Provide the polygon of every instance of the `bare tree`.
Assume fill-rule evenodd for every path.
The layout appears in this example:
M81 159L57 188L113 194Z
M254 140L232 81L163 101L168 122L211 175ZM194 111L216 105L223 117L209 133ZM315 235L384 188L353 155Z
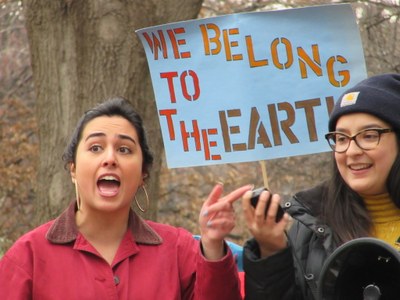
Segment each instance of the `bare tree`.
M365 1L354 6L359 22L359 26L362 38L367 67L370 74L377 74L389 72L393 72L400 73L400 2L397 0L385 0L381 1Z
M40 223L58 213L72 197L72 184L60 158L78 117L89 107L112 95L119 95L129 98L145 120L150 140L150 145L154 150L155 162L149 187L151 202L149 218L156 218L156 213L159 176L163 149L147 63L142 47L134 32L138 28L196 17L201 6L201 0L178 1L174 0L134 1L125 1L111 0L107 1L89 0L85 1L69 0L23 0L30 48L36 99L36 113L38 122L40 146L39 151L38 181L36 199L36 223Z

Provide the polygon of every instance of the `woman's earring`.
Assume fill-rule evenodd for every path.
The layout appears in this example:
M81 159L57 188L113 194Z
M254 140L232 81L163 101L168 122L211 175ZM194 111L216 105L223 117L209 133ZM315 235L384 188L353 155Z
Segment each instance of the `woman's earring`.
M81 205L81 203L78 190L78 185L76 179L73 179L73 182L75 186L76 201L77 203L77 210L80 211Z
M144 212L142 213L146 212L149 207L149 199L147 191L144 185L142 185L141 188L143 189L146 199L146 207L144 210L142 207L139 203L137 199L136 194L135 195L135 200L136 204L140 211Z

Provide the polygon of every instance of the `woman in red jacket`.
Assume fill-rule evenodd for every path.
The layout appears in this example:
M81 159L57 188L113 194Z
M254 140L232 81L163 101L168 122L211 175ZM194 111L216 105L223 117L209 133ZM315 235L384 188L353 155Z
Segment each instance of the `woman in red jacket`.
M234 216L232 204L252 187L244 186L222 198L222 185L216 185L202 207L199 219L201 240L195 240L190 233L183 229L144 220L131 209L131 203L139 190L144 189L144 181L148 177L153 158L148 147L141 119L126 99L116 97L104 102L85 113L79 122L63 157L70 171L72 181L76 188L76 198L58 218L47 223L22 236L9 250L0 261L0 299L38 299L42 300L51 299L144 299L205 299L232 300L241 298L236 267L232 254L224 241L225 236L234 228Z

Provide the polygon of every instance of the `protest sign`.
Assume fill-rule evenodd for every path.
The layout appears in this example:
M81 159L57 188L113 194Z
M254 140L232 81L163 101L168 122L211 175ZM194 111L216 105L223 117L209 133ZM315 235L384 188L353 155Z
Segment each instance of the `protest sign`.
M326 132L329 113L340 94L350 87L366 77L366 71L362 46L354 14L349 4L340 4L273 11L244 13L173 23L141 29L136 31L144 47L149 66L163 139L169 168L256 161L322 152L330 150L324 138Z

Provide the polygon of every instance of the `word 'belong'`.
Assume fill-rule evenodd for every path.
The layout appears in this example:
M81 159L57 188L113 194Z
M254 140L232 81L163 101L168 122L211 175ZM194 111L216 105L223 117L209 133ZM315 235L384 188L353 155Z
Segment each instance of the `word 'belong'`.
M319 77L326 76L330 84L335 87L344 87L350 82L350 73L345 67L348 62L346 58L340 54L333 54L322 61L320 53L319 45L315 43L304 46L299 46L293 45L292 41L288 38L283 36L279 37L271 37L269 41L261 40L255 41L252 35L241 36L239 27L229 28L221 28L215 23L199 24L201 34L204 56L220 56L227 62L236 62L246 60L249 68L273 67L279 70L284 70L291 69L296 67L302 79L309 78L309 71ZM192 57L190 46L185 38L185 27L174 28L162 30L160 29L155 32L143 32L143 36L152 52L154 60L165 59L189 59ZM269 45L268 49L260 55L255 53L255 43Z

